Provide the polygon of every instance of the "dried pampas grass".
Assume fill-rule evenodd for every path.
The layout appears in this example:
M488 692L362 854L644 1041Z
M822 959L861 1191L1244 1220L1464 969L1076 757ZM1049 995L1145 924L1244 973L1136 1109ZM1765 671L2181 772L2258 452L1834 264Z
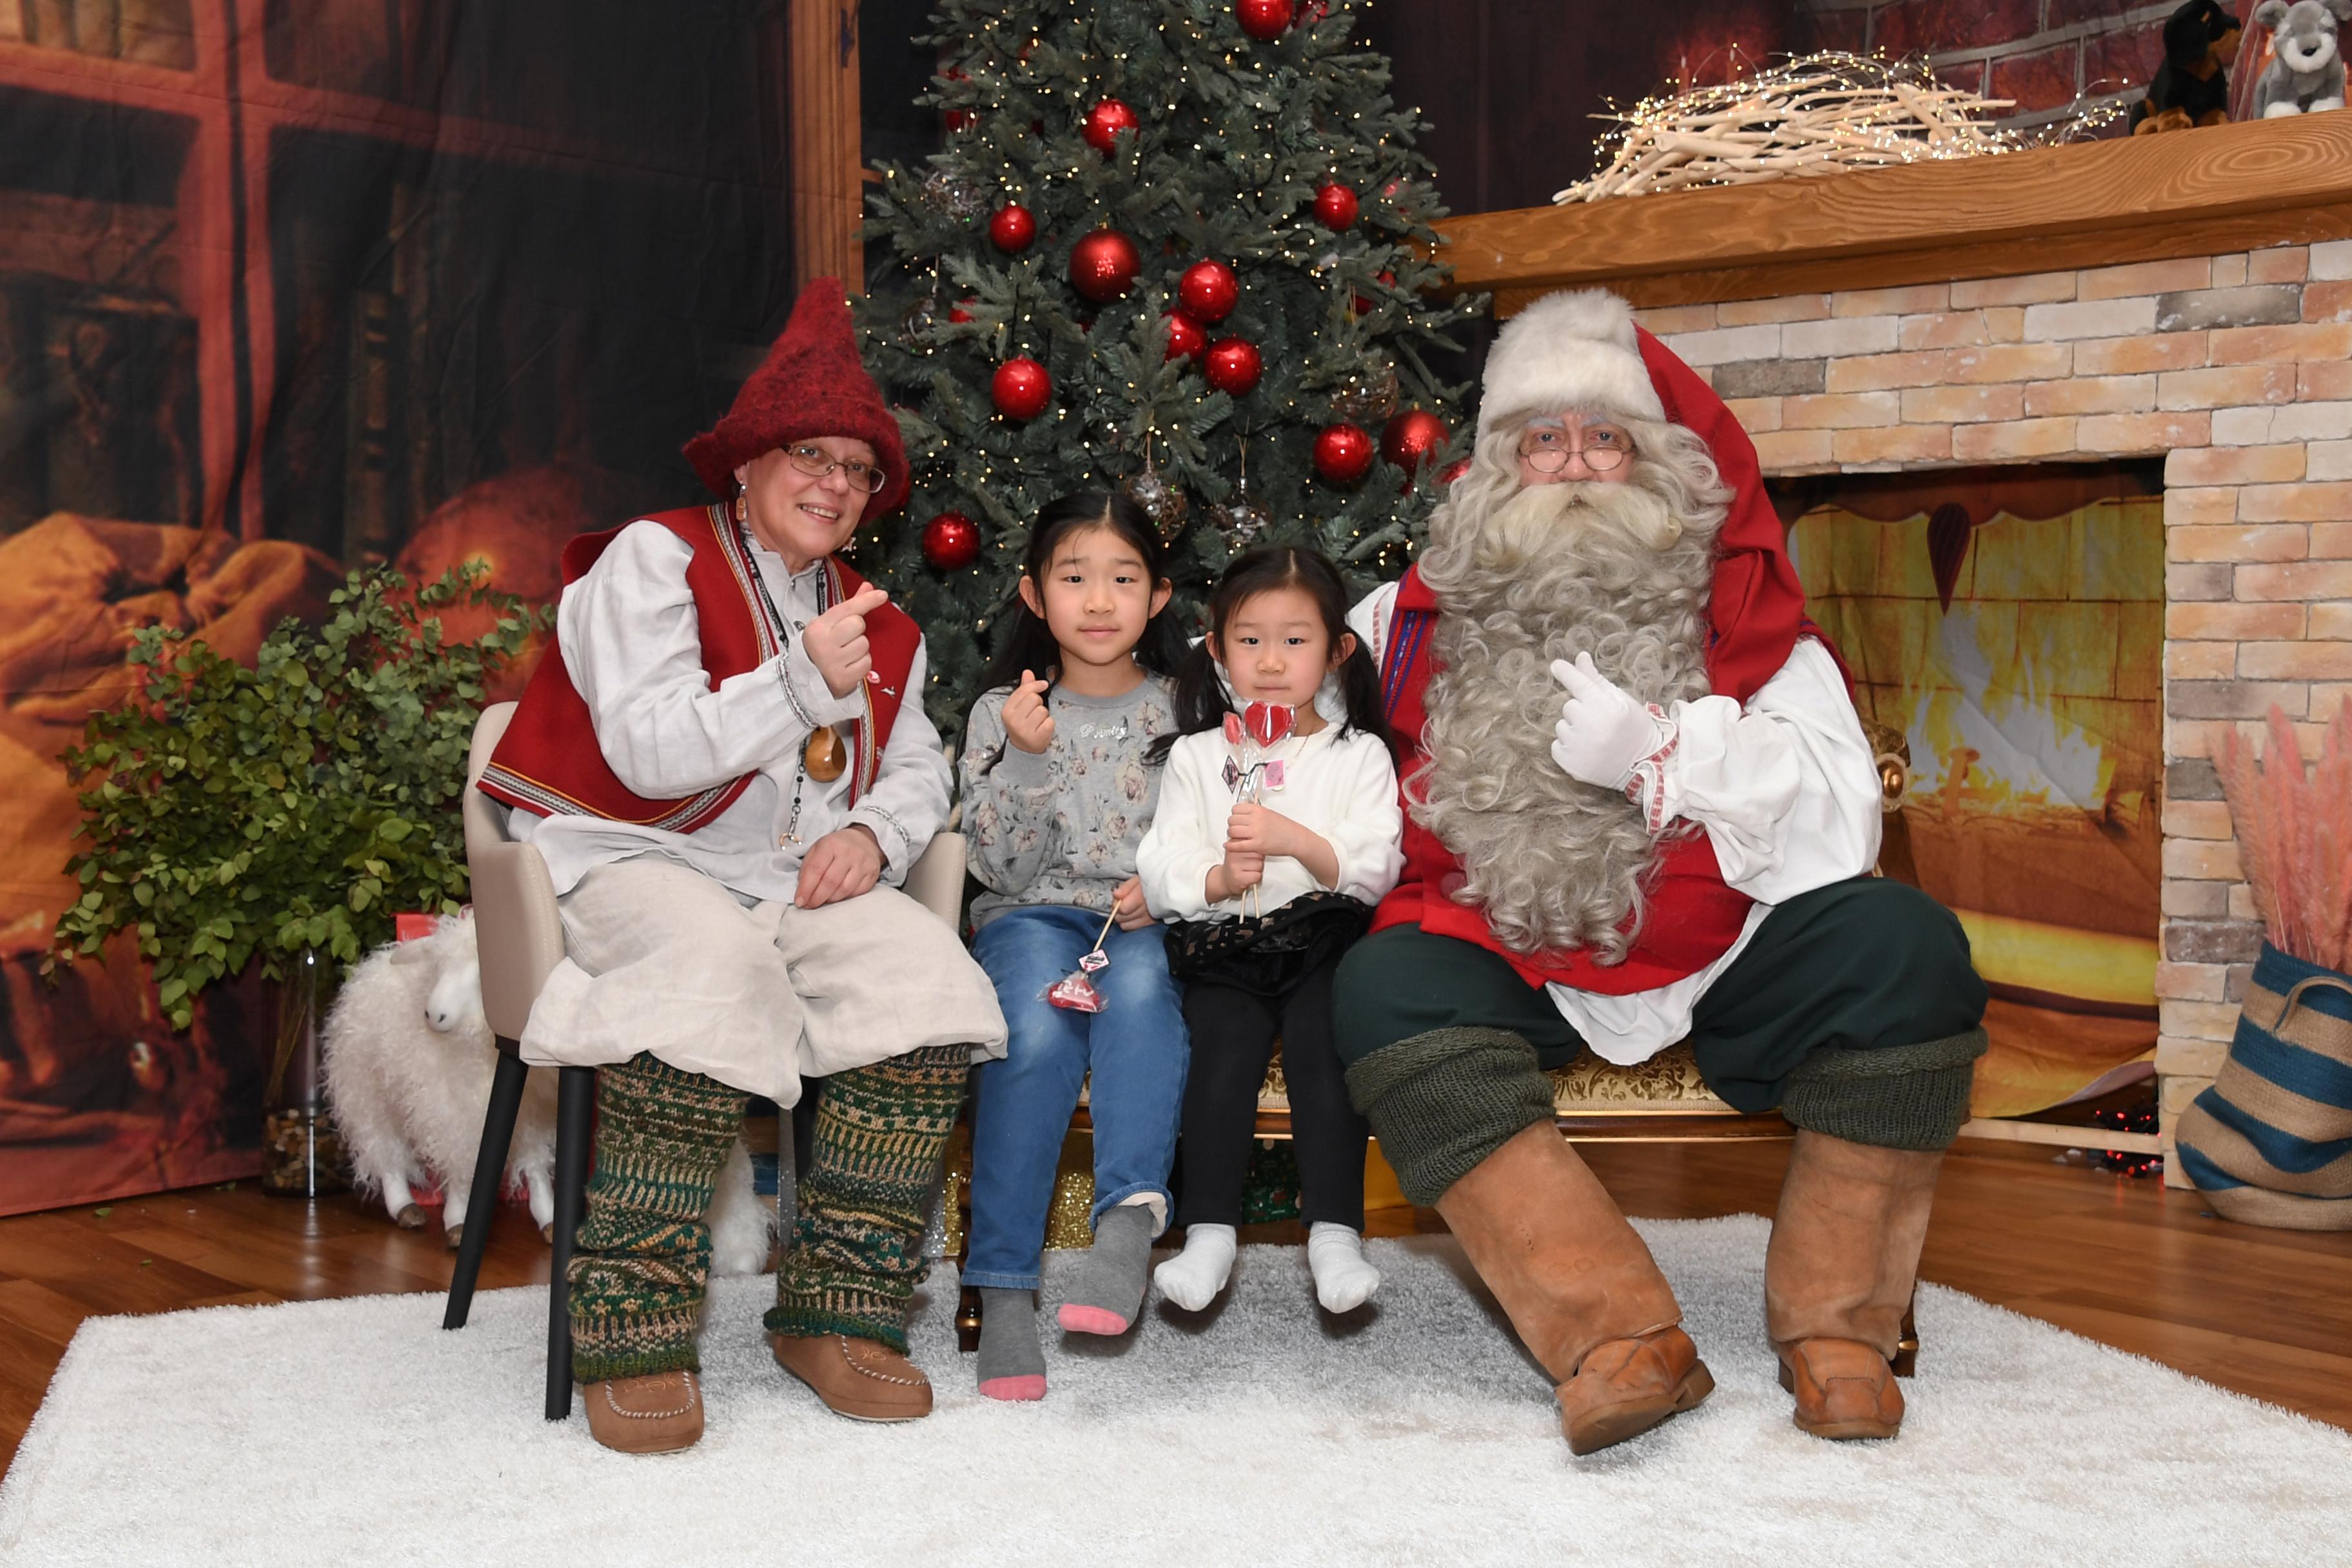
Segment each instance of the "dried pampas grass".
M2237 837L2242 868L2272 945L2294 957L2338 971L2352 971L2352 700L2347 700L2328 726L2321 757L2307 768L2294 727L2276 705L2270 710L2267 752L2258 766L2252 744L2234 730L2224 736L2216 763Z

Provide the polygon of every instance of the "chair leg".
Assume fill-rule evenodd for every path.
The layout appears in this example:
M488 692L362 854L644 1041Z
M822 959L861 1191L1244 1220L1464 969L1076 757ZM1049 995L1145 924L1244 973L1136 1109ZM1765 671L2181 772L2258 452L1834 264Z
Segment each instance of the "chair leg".
M556 1150L554 1232L551 1262L547 1378L545 1415L550 1422L568 1419L572 1399L568 1288L568 1268L579 1224L584 1215L585 1190L591 1157L592 1122L595 1074L593 1068L564 1067L560 1069Z
M514 1041L501 1038L468 1200L467 1216L445 1313L444 1331L463 1328L467 1323L482 1259L501 1193L502 1178L528 1072Z

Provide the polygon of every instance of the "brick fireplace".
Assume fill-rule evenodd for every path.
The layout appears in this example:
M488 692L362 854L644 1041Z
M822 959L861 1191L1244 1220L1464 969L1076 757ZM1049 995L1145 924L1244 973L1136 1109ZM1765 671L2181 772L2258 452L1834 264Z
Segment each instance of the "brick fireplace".
M1601 282L1633 297L1646 325L1712 381L1752 435L1768 474L1786 476L2134 459L2160 460L2163 483L2161 912L2155 980L2162 1133L2218 1070L2261 938L2210 757L2221 734L2283 708L2312 742L2352 689L2352 134L2340 114L2223 128L2044 153L1457 220L1445 252L1464 284L1496 289L1499 314L1551 288Z

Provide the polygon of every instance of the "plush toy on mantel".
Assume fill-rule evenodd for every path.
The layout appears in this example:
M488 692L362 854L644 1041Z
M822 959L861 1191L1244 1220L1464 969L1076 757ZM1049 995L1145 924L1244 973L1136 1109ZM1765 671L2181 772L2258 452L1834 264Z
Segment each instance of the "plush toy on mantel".
M2228 122L2230 91L2227 69L2236 58L2243 32L2237 17L2213 0L2189 0L2168 17L2162 31L2166 58L2154 75L2143 100L2133 108L2130 125L2135 135Z
M2273 30L2273 58L2256 85L2254 115L2265 119L2345 108L2347 74L2338 42L2338 23L2352 18L2352 0L2263 0L2252 14L2252 24Z

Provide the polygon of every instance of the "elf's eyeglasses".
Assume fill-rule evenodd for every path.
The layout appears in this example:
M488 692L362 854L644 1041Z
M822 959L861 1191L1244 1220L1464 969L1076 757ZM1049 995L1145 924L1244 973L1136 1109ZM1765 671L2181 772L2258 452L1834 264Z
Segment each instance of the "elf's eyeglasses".
M835 459L820 447L808 444L798 444L786 448L787 459L797 471L821 479L838 468L844 472L850 485L869 494L877 492L886 483L886 474L877 467L858 459Z
M1571 444L1569 433L1557 427L1538 427L1525 432L1518 444L1517 456L1538 473L1552 474L1563 471L1570 457L1580 455L1589 469L1596 473L1612 472L1631 456L1633 444L1628 432L1610 425L1591 425L1581 427L1580 444Z

